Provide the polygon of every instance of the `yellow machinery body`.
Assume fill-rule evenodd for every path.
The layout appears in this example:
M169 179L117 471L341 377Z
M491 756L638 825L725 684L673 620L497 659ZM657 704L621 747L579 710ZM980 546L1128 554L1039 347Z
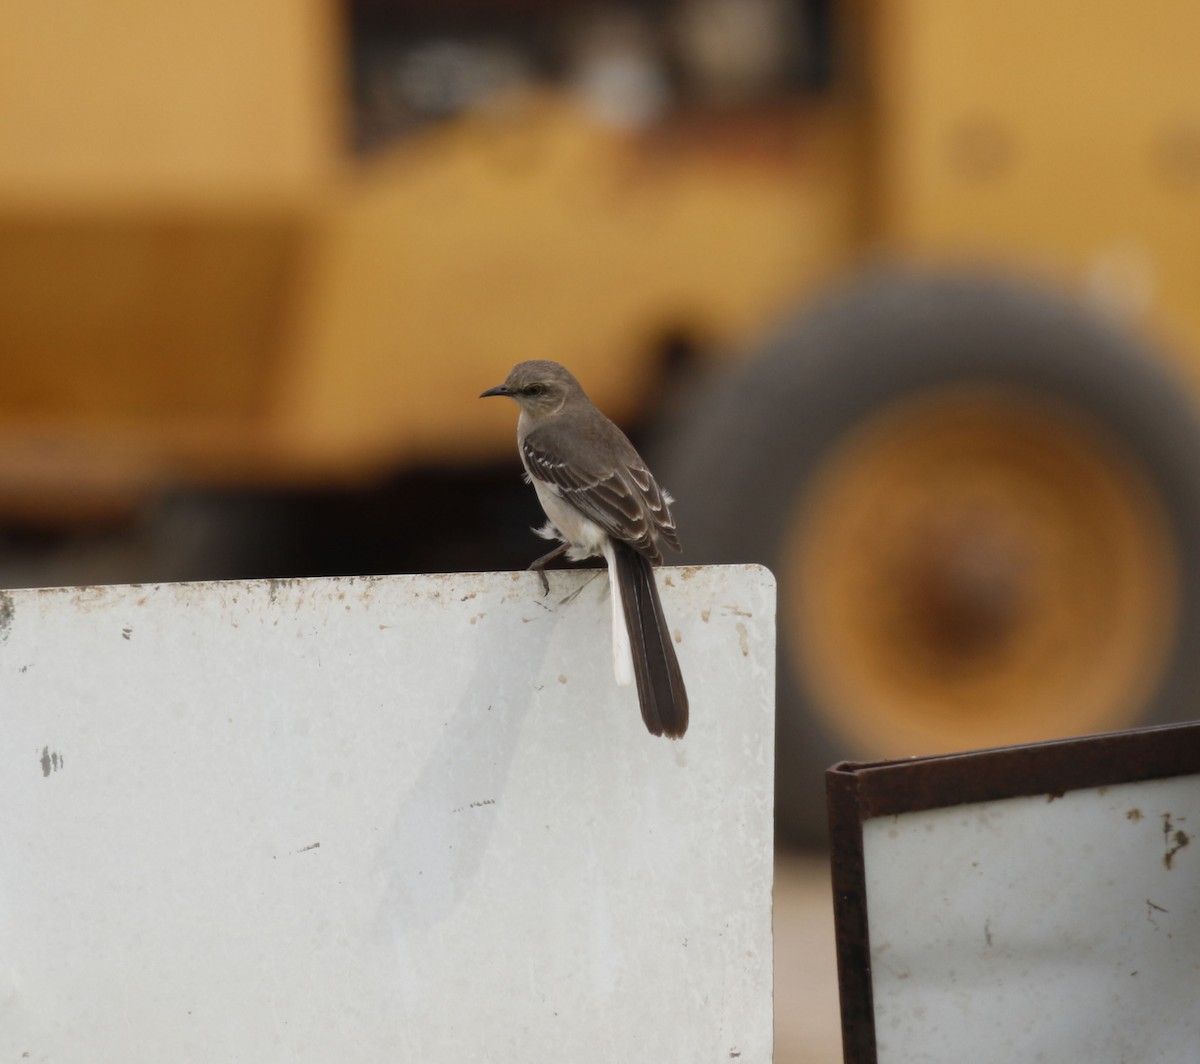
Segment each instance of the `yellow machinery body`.
M845 84L816 99L749 116L673 124L637 136L603 128L561 94L524 94L415 135L364 163L346 153L340 9L322 0L167 5L131 0L118 13L74 0L22 10L0 44L0 401L0 508L63 511L123 498L163 481L353 481L412 461L473 461L507 445L510 426L499 411L472 409L468 399L522 357L553 357L572 364L600 403L622 417L652 370L645 354L662 335L683 329L730 353L817 286L879 249L912 259L998 261L1034 270L1066 287L1083 287L1167 341L1194 382L1200 360L1200 144L1200 71L1191 52L1200 12L1182 0L1145 12L1112 2L1090 8L1086 20L1033 4L1027 10L913 0L882 0L850 10Z

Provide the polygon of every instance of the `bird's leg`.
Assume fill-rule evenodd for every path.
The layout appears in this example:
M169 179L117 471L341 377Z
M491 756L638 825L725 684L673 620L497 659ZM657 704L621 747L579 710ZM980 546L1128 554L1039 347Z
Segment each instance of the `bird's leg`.
M548 595L549 587L548 580L544 572L545 566L550 562L555 560L566 552L570 547L569 543L565 542L543 556L537 559L528 566L528 571L536 571L540 579L543 589L543 596Z

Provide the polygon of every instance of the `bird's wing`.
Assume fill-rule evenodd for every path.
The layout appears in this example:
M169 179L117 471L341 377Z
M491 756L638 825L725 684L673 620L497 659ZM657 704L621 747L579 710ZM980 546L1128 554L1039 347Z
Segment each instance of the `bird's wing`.
M623 435L613 425L621 443L609 439L609 447L575 446L575 438L568 433L547 431L541 428L531 431L522 442L522 454L527 471L534 478L550 485L566 500L615 539L625 542L653 561L660 561L659 539L678 550L679 543L667 496L661 490L649 470ZM598 455L617 455L617 461L596 460Z

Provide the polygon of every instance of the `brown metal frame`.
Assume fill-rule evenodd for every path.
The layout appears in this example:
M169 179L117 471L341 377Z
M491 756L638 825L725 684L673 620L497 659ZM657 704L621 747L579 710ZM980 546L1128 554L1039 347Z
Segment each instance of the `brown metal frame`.
M1075 790L1200 773L1200 721L1125 731L1082 738L899 761L837 763L826 772L826 780L844 1060L847 1064L877 1064L868 915L863 847L863 823L869 819L937 808L1041 794L1054 798Z

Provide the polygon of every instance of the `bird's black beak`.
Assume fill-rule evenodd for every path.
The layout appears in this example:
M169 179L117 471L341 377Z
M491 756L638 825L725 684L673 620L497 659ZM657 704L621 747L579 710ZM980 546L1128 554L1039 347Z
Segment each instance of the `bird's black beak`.
M494 396L503 396L512 395L506 384L502 384L484 391L480 394L479 398Z

